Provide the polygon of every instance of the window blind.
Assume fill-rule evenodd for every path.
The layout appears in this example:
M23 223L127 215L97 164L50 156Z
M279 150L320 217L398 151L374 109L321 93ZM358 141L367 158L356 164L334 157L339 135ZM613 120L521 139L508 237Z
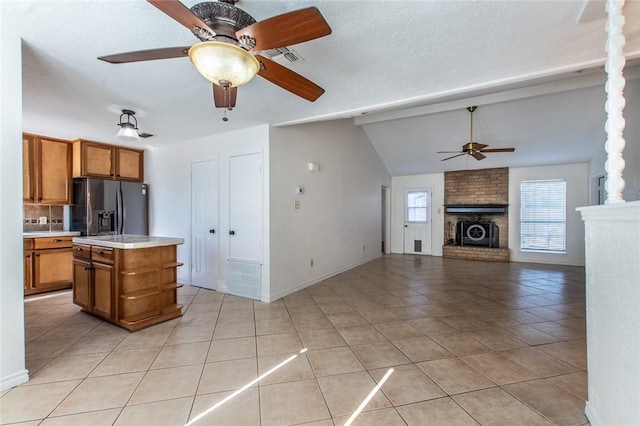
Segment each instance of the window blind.
M565 252L566 248L566 182L562 180L546 180L542 181L521 181L520 248L524 250L555 252Z

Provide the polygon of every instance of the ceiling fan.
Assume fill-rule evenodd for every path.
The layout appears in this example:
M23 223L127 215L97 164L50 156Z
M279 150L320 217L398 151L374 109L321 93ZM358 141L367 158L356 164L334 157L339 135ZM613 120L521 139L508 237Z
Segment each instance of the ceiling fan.
M510 152L514 152L516 148L498 148L488 149L488 145L478 143L473 140L473 114L477 107L478 106L471 106L466 108L470 113L470 141L462 146L462 151L439 151L436 153L454 153L458 154L441 160L444 161L467 154L479 161L487 157L482 153Z
M315 101L324 93L324 89L302 76L258 53L262 51L293 45L329 35L332 31L318 9L310 7L275 16L258 22L245 11L235 6L238 0L223 0L199 3L189 8L177 0L147 0L154 6L190 30L201 41L193 46L185 46L136 51L104 56L97 58L110 63L117 64L188 56L202 75L213 83L213 98L216 107L230 110L236 105L237 87L247 82L256 74L284 89L311 102Z

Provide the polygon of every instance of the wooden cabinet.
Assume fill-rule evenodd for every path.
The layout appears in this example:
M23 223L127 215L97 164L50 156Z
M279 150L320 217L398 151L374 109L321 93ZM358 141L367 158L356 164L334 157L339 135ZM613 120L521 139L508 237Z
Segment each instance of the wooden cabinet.
M105 250L112 253L112 249L85 245L74 245L73 250L73 302L78 305L84 310L108 320L113 320L115 315L114 304L114 285L115 277L113 259L96 254ZM96 253L95 259L91 257Z
M89 311L91 310L91 289L92 283L91 262L74 257L73 262L73 302L78 305L84 310Z
M26 295L32 287L33 265L33 239L28 238L24 240L24 292Z
M25 295L33 294L62 289L71 287L73 280L73 259L71 237L47 237L43 238L25 239L24 262L24 287Z
M115 314L114 309L114 291L115 271L113 265L92 262L93 294L91 309L93 313L106 319L113 319Z
M23 198L25 203L60 204L70 204L71 200L72 143L68 141L24 133L23 138Z
M126 180L142 182L144 179L144 151L128 148L121 147L85 140L77 140L73 142L73 177L94 177L119 180Z
M178 304L176 291L181 285L177 284L177 267L183 264L176 262L176 246L165 246L134 249L114 249L98 246L76 245L73 250L74 256L74 302L87 312L94 314L128 330L135 331L157 323L181 316L182 306Z

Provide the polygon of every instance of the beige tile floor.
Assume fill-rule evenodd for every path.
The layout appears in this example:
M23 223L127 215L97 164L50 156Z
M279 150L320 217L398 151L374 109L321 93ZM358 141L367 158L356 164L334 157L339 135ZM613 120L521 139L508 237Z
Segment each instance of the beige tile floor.
M178 290L185 316L132 334L79 311L68 291L25 301L27 367L32 375L28 383L1 393L0 418L1 424L48 425L183 425L208 411L195 425L343 425L390 368L394 370L353 423L359 425L587 425L583 407L587 392L584 289L584 268L516 263L500 264L415 256L388 255L270 304L266 304L190 286Z

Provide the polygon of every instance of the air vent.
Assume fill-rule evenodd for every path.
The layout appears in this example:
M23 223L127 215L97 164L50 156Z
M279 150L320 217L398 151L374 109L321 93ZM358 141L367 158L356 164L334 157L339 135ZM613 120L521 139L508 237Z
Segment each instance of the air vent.
M277 62L283 62L287 61L291 63L304 60L299 54L292 49L287 47L281 47L279 48L267 50L264 52L268 58Z

